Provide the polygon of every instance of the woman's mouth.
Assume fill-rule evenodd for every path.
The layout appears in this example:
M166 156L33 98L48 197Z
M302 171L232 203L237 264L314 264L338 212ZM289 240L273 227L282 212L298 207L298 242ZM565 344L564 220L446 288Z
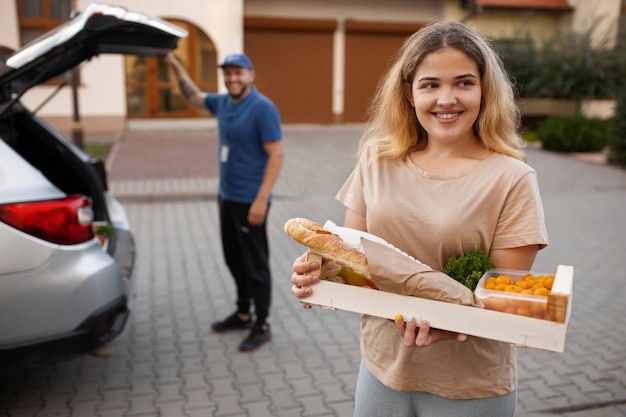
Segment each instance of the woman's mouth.
M438 118L443 119L452 119L459 116L461 114L458 112L456 113L437 113L434 115Z

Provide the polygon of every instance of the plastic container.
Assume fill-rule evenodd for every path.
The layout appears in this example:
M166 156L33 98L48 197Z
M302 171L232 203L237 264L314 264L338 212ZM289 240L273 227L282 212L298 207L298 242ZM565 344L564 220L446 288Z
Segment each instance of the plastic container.
M554 279L554 274L527 271L498 269L491 269L482 276L475 291L476 298L482 301L486 309L540 319L547 319L546 315L550 290ZM496 280L499 289L485 289L486 284L493 282L492 277ZM509 285L519 287L519 292L514 288L506 287ZM537 295L529 293L531 291L546 295ZM510 282L505 278L498 277L509 277ZM536 291L541 287L545 289Z

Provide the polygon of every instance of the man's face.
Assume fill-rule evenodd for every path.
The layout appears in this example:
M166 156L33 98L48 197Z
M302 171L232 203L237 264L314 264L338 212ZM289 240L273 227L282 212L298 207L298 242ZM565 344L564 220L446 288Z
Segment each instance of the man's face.
M248 93L251 85L254 81L254 71L246 68L229 65L224 67L223 68L224 82L229 94L233 100L237 100L243 98L244 95Z

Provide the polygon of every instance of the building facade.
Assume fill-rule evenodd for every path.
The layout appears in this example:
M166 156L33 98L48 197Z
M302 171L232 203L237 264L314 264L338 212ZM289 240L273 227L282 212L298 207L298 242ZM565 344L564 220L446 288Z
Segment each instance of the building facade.
M217 66L226 54L244 51L252 58L257 73L256 82L259 89L277 104L284 123L359 123L364 121L369 101L380 78L407 36L433 20L450 19L467 21L491 39L512 39L523 34L539 39L561 31L574 30L583 31L600 22L604 34L614 40L618 37L619 19L624 0L419 0L189 0L174 2L170 0L116 0L116 4L165 19L186 29L189 33L175 52L199 86L206 91L225 91ZM165 119L187 119L210 120L211 116L187 106L183 101L167 68L156 58L99 56L81 67L78 101L82 122L86 133L101 134L119 133L127 130L129 122ZM51 84L35 88L23 97L24 102L62 131L67 131L71 125L73 104L71 90ZM25 39L23 23L24 7L30 0L1 0L3 12L0 16L0 44L13 48L19 47ZM86 8L89 0L69 0L78 11Z

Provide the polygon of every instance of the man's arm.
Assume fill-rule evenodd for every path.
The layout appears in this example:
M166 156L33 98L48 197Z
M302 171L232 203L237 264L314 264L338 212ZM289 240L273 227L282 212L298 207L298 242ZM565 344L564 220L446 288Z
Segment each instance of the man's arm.
M191 79L180 62L177 59L171 51L164 58L164 62L169 65L172 69L178 82L179 90L186 101L193 106L200 109L206 109L205 102L206 93L202 92Z
M263 179L255 200L251 206L248 215L248 222L252 225L263 223L267 209L267 200L279 176L284 157L282 142L281 140L264 143L264 147L269 156Z

